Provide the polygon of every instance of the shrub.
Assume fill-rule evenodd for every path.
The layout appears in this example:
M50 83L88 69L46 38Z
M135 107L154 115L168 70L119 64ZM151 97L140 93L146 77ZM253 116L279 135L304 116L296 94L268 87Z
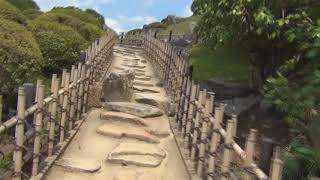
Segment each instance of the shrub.
M51 12L53 12L65 14L71 16L72 16L79 19L83 21L94 25L100 27L100 23L98 19L93 15L89 13L87 13L78 8L72 7L54 7Z
M105 20L103 16L99 13L96 11L92 9L87 9L86 12L90 14L94 15L99 22L100 23L100 27L103 28L105 24Z
M57 13L45 13L37 18L37 20L41 20L53 22L61 24L68 26L72 28L84 37L86 40L91 42L96 39L100 37L102 33L102 30L98 27L88 23L82 21L77 18L65 14Z
M17 23L26 25L26 18L17 8L6 1L4 0L0 0L0 17L17 22Z
M138 29L134 29L127 32L127 34L132 34L141 33L142 31L142 29L136 28Z
M35 9L27 9L21 12L27 17L27 18L32 20L37 18L38 17L44 13L40 11Z
M144 26L144 29L156 29L154 28L162 29L166 29L167 27L168 26L160 22L154 22L152 23L151 23L147 25Z
M86 40L78 33L71 28L67 26L57 23L38 20L35 20L30 23L30 28L34 35L37 41L42 52L43 56L45 60L43 71L44 75L50 76L54 71L55 73L60 71L64 68L68 68L78 60L81 50L85 48L87 44Z
M40 70L42 66L43 62L43 58L40 50L34 38L31 33L27 31L25 27L12 21L7 20L3 18L0 18L0 79L0 94L5 95L7 103L12 104L14 100L14 96L16 95L15 91L18 86L25 82L30 81L35 77Z
M40 9L38 5L32 0L6 0L10 3L16 7L21 10L32 9L38 10Z

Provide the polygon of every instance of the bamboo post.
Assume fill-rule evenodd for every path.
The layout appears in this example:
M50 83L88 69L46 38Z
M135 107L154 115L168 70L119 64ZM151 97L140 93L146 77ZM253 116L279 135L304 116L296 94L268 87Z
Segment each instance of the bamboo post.
M0 124L2 124L2 120L3 108L3 97L4 96L0 95Z
M198 148L197 145L198 147L197 141L198 143L199 129L201 116L201 112L202 102L201 102L203 98L202 99L203 93L203 91L200 91L198 100L196 116L194 126L193 136L192 143L191 156L191 160L195 161L196 159L196 152Z
M77 87L77 83L78 69L75 69L74 72L74 74L72 82L73 82L72 85L71 91L72 91L70 106L69 121L69 130L72 130L73 128L74 120L76 111L75 107L76 109L76 103Z
M23 153L24 131L25 112L26 106L26 102L25 91L24 87L20 87L18 91L18 95L17 112L17 120L15 136L16 143L16 147L14 153L14 174L12 179L15 180L21 180L22 177L21 176L22 165L23 159L22 161Z
M53 90L52 107L50 122L49 137L48 151L48 155L49 157L53 155L53 150L55 138L55 128L57 112L57 107L59 84L59 79L56 79Z
M182 134L181 134L183 138L185 137L186 133L186 128L188 113L189 104L190 98L190 94L192 83L190 80L187 83L186 96L185 94L184 102L182 117Z
M246 180L251 180L255 179L251 172L250 173L250 168L249 168L252 163L253 163L254 159L255 146L256 142L257 130L255 129L250 129L250 133L247 139L246 144L245 150L246 154L246 158L244 163L245 169L244 175L243 179Z
M202 122L202 126L200 143L199 158L198 163L198 167L197 172L198 176L202 177L203 175L204 166L206 157L205 156L207 139L208 125L210 120L210 116L209 111L210 113L211 98L207 100L205 100L205 108L203 113Z
M63 96L62 113L61 117L60 132L60 143L62 143L64 141L65 137L65 129L67 118L67 110L68 104L69 90L70 74L68 73L67 72L65 76L65 80L64 85L65 83Z
M224 149L223 154L222 166L221 171L222 171L221 174L222 177L219 179L224 180L228 180L230 175L230 166L232 155L233 150L232 149L233 137L235 133L234 134L235 127L234 129L235 125L234 117L230 120L228 120L227 125L227 132L226 130L227 135L226 136Z
M52 102L50 102L48 107L49 117L45 119L49 119L45 122L47 126L47 131L49 131L50 127L50 121L52 109ZM51 85L51 94L55 93L54 92L55 85L57 78L57 74L53 74L52 76Z
M90 72L90 68L87 67L86 77L84 83L85 83L84 86L84 91L83 104L83 108L82 113L86 113L88 109L88 105L89 89L89 84Z
M218 156L217 151L220 141L221 136L219 132L219 131L221 128L222 117L221 114L221 105L215 108L215 110L214 117L213 132L211 137L210 148L210 153L208 168L208 180L214 180L215 178L213 177L215 170L216 163L217 159L216 159Z
M32 172L32 176L36 176L38 174L39 170L39 162L41 143L41 135L42 127L43 113L44 95L44 85L40 84L37 92L37 109L36 113L35 130L34 148L33 151L33 161Z
M281 180L282 176L283 165L283 161L280 158L280 147L276 147L274 151L274 153L272 161L272 166L270 172L270 176L271 180Z
M80 77L79 92L78 99L78 103L77 110L78 108L77 120L80 120L82 115L82 108L83 102L84 86L84 82L86 74L86 66L85 64L83 65L82 66Z
M193 82L192 85L192 87L190 100L189 104L190 102L188 113L187 122L186 131L186 135L184 140L184 144L186 149L189 148L190 137L191 129L192 122L194 118L194 110L195 104L196 88L196 84L195 86Z

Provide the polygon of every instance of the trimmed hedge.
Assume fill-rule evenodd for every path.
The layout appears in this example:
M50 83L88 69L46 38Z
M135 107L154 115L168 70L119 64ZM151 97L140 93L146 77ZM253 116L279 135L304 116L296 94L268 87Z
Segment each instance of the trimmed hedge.
M14 21L20 24L26 25L26 21L27 19L16 7L4 0L0 0L0 19L1 17L3 18Z
M50 76L53 73L61 72L62 68L70 68L72 64L73 64L78 60L80 55L80 51L86 47L87 43L85 39L77 32L71 28L67 26L57 23L38 20L35 20L30 22L29 28L33 33L37 41L42 52L43 56L45 60L43 71L44 75Z
M100 23L98 19L93 15L84 11L81 10L81 9L73 7L56 7L51 10L51 12L55 12L64 14L75 17L76 18L80 19L80 20L94 25L100 27Z
M21 10L31 9L40 10L39 6L32 0L6 0L10 3L16 7Z
M0 94L6 96L7 101L11 102L15 101L13 99L16 94L15 91L18 86L25 82L29 81L35 77L41 69L43 64L43 59L42 54L38 45L31 32L30 32L23 26L15 22L0 18L0 79Z
M102 30L98 27L88 23L84 22L79 19L72 16L55 12L47 13L46 13L38 17L37 20L40 20L53 22L61 24L68 26L72 28L84 37L87 41L91 42L98 38L103 34Z

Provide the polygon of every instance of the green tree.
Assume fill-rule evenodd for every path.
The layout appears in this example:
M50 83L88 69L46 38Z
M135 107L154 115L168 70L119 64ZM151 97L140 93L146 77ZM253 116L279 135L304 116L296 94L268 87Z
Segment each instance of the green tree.
M32 34L23 26L12 21L0 18L0 78L0 94L4 95L6 102L4 103L12 105L15 99L14 98L16 94L16 88L20 85L25 82L30 81L37 75L38 75L43 65L43 59L42 54L38 45Z
M100 25L100 21L93 14L89 13L86 12L78 8L74 7L54 7L51 12L55 12L65 14L71 16L72 16L79 19L83 21L94 25L103 28Z
M94 15L99 22L100 23L100 27L103 28L105 24L105 20L103 15L102 15L96 11L92 9L87 9L86 12L90 14Z
M63 13L53 12L48 12L50 13L46 13L38 17L37 20L53 22L61 24L68 26L72 28L84 37L87 41L91 42L95 40L101 36L103 32L99 27L89 23L84 22L77 18Z
M85 48L87 44L86 40L77 32L71 28L67 26L57 23L38 20L35 20L30 23L29 28L33 33L38 43L42 53L45 60L44 67L42 71L45 75L49 76L53 73L61 72L62 68L70 68L72 64L78 61L80 54L81 50Z
M14 21L20 24L26 25L26 21L27 19L16 7L4 0L0 0L0 17L10 20Z
M39 5L38 7L37 3L32 0L6 0L10 3L16 7L21 10L31 9L40 10Z

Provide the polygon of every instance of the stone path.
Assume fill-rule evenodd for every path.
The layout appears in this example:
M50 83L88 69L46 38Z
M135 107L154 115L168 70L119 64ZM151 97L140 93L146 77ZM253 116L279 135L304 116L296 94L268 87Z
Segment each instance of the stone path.
M87 119L82 125L79 131L60 158L49 171L45 179L52 180L86 180L90 179L97 180L186 180L190 179L169 125L168 117L164 114L164 110L169 104L169 99L165 94L164 89L156 86L158 80L154 74L151 65L143 55L141 50L125 48L117 46L114 51L114 60L110 70L117 73L122 73L128 70L132 70L135 72L134 87L134 93L131 102L110 102L101 104L101 108L94 109L87 115Z

